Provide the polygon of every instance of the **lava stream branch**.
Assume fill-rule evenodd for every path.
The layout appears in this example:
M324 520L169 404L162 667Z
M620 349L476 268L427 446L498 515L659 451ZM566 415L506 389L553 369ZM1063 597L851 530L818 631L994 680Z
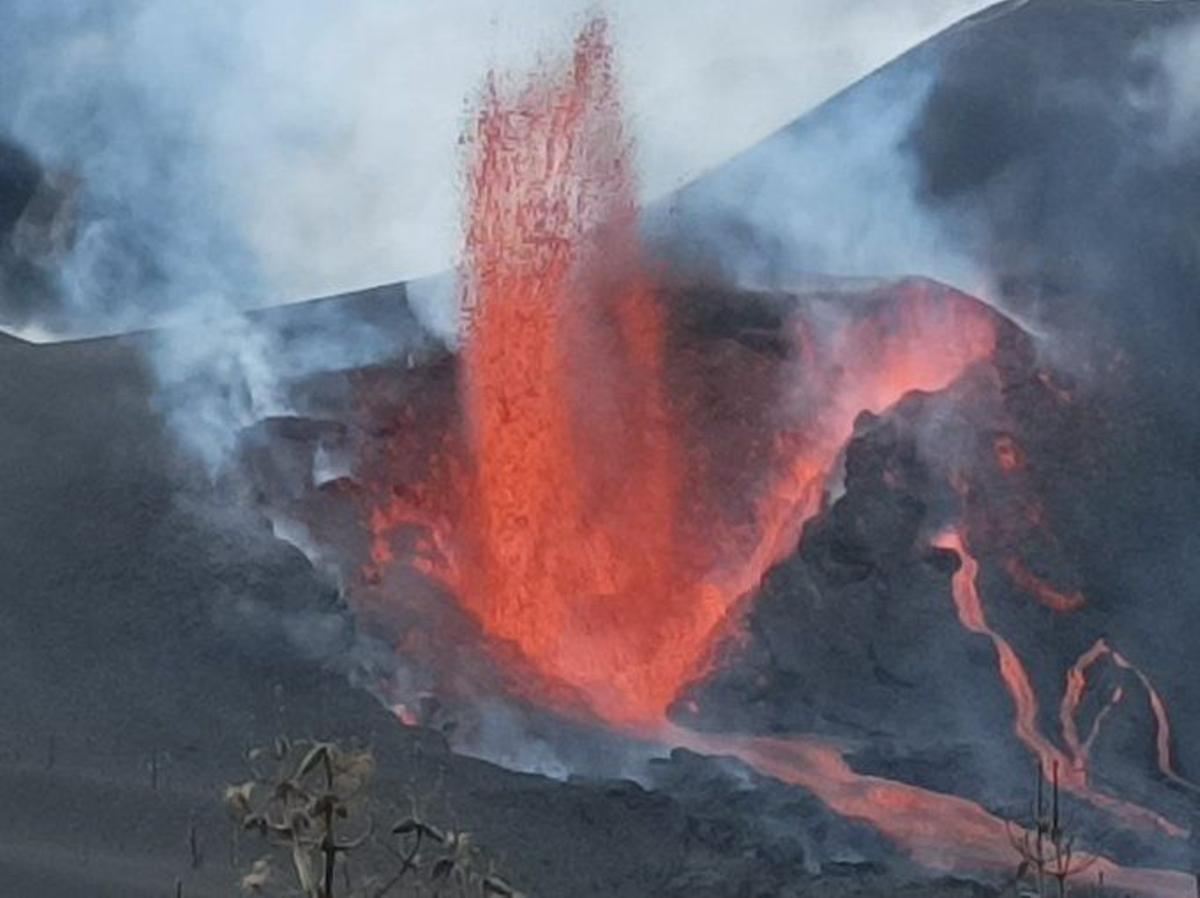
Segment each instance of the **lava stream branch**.
M936 546L957 553L961 565L952 578L952 592L959 620L966 629L988 637L995 647L1001 679L1014 704L1014 730L1018 738L1037 758L1047 778L1059 770L1063 789L1133 826L1156 829L1173 838L1187 837L1187 830L1147 808L1106 795L1090 786L1085 754L1081 751L1064 752L1042 732L1038 722L1039 704L1037 695L1024 664L1007 640L988 625L978 584L979 563L969 551L962 534L955 530L947 530L934 541ZM1073 749L1079 745L1077 730L1064 730L1064 741ZM1159 731L1160 759L1162 751L1164 712ZM1079 681L1072 681L1068 674L1068 697Z
M1087 671L1102 659L1107 658L1120 670L1130 673L1144 692L1155 723L1155 749L1158 768L1166 779L1176 785L1192 791L1200 791L1200 787L1178 773L1173 762L1171 726L1165 702L1147 675L1122 654L1111 647L1105 639L1098 639L1095 644L1079 658L1068 672L1066 687L1060 713L1065 738L1079 762L1086 763L1088 751L1099 733L1102 722L1112 708L1124 698L1125 688L1119 685L1094 720L1087 739L1080 743L1076 718L1087 684Z
M703 734L671 726L660 735L665 740L706 754L733 757L766 776L809 790L841 816L867 823L910 853L915 860L930 869L950 872L1011 870L1014 860L1010 841L1011 825L972 801L881 778L855 773L836 748L815 739L750 737ZM1196 892L1194 877L1174 870L1125 868L1097 855L1092 870L1104 873L1108 886L1127 893L1160 898L1192 898Z

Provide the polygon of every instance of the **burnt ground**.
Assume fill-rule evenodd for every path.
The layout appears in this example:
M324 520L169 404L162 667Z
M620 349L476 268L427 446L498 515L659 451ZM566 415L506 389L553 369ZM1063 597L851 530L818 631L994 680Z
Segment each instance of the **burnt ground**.
M568 782L512 772L451 753L439 735L402 726L364 689L351 684L345 658L356 637L337 592L295 548L274 538L266 521L209 486L193 463L183 463L153 405L153 389L134 341L113 339L38 348L6 339L0 349L4 440L0 447L0 562L6 585L0 630L0 788L7 810L0 825L0 863L10 895L135 897L171 894L178 878L186 895L229 895L236 867L257 856L246 842L235 844L218 796L223 786L244 774L242 750L285 734L366 741L379 755L383 793L400 806L414 793L435 821L472 830L514 880L536 896L899 894L897 880L916 875L895 858L891 875L877 865L891 856L866 832L834 818L796 789L751 788L721 765L682 755L656 763L654 777L667 787L651 790L621 781ZM194 868L189 840L194 825L200 861ZM946 886L945 895L974 894L973 887Z

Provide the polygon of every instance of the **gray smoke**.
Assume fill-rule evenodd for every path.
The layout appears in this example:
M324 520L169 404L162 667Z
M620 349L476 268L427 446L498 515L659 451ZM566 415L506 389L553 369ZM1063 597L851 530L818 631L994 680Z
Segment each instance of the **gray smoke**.
M937 67L922 55L848 91L835 102L769 138L657 206L648 228L661 249L684 269L692 268L742 287L774 289L798 286L812 276L899 277L918 273L977 290L983 285L980 265L944 239L940 222L923 207L919 193L919 161L905 143L936 82Z
M591 3L501 0L395 3L359 0L328 7L269 0L252 4L190 0L103 0L99 3L12 1L0 16L1 138L14 141L64 185L60 206L73 234L69 249L40 259L58 290L35 307L9 289L0 303L0 325L65 335L115 331L170 321L183 310L215 312L354 289L438 271L451 265L458 251L460 136L470 100L489 67L529 69L540 52L562 52ZM661 194L751 144L934 30L983 5L979 0L892 3L885 12L864 0L796 4L778 0L650 4L614 0L602 6L610 13L646 194Z
M0 326L40 339L165 327L148 345L161 385L159 400L186 447L216 471L249 423L293 411L288 392L303 377L407 351L422 329L399 334L333 308L311 318L301 340L242 313L264 304L348 290L447 268L458 254L460 136L468 115L468 102L489 67L528 69L541 51L563 53L591 4L492 0L400 4L361 0L326 7L271 0L249 4L192 0L103 0L97 3L13 0L0 15L0 133L5 211L0 221ZM646 192L660 193L742 148L929 32L980 5L978 0L893 5L884 18L872 3L755 1L748 4L645 4L613 0L610 12ZM445 275L420 281L411 292L412 306L424 327L451 341L457 326L454 277Z
M0 76L7 87L0 99L0 132L29 152L60 187L56 216L71 233L70 243L39 260L56 287L39 308L30 308L17 297L4 296L3 313L7 326L34 326L51 333L85 333L128 329L167 319L185 309L243 302L259 293L262 283L257 264L245 244L220 178L199 137L205 123L196 108L197 85L206 83L206 68L225 66L219 41L202 49L212 60L200 67L201 53L181 54L182 25L168 29L146 4L40 4L19 1L6 7Z
M1200 138L1200 22L1162 32L1142 45L1139 54L1141 60L1151 65L1157 60L1162 76L1160 99L1165 113L1161 145L1164 151L1178 158L1184 158L1193 153Z

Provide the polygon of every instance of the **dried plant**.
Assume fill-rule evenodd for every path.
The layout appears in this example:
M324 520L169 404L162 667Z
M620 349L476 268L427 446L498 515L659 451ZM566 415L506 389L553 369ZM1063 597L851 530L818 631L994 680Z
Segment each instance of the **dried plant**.
M346 751L331 742L291 742L280 737L270 749L256 749L247 756L254 775L251 780L227 788L224 799L243 829L258 832L271 846L288 851L297 883L304 898L333 898L338 858L364 845L373 832L374 823L366 809L365 793L374 771L374 760L369 751ZM247 893L262 893L272 878L269 859L260 859L241 883ZM274 768L268 771L262 768L267 762Z
M292 875L278 874L272 854L258 859L240 881L243 892L252 895L299 895L307 898L386 898L390 895L426 898L523 898L493 867L467 833L442 829L425 821L413 806L409 815L382 833L377 830L370 789L376 767L371 752L344 749L333 743L279 739L271 747L256 749L247 755L253 778L226 788L224 801L243 830L256 832L277 852L285 856ZM363 871L357 883L352 882L350 864L353 853L355 869ZM337 890L339 869L343 886Z
M1051 798L1048 806L1045 800L1045 781L1041 765L1037 765L1037 780L1033 810L1033 825L1030 829L1008 825L1008 833L1011 844L1021 858L1016 877L1018 882L1030 882L1030 888L1019 893L1030 898L1047 898L1053 894L1059 898L1067 898L1069 880L1082 874L1096 863L1096 856L1080 853L1077 849L1075 835L1069 832L1061 814L1059 788L1059 769L1056 761L1052 769Z

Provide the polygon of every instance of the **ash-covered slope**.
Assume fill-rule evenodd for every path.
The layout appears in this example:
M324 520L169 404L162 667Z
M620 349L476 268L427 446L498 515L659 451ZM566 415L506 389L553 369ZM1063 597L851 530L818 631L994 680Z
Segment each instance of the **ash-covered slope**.
M746 789L745 778L684 754L656 763L645 776L666 791L649 792L627 783L560 783L449 754L440 736L404 727L351 676L371 677L376 648L357 636L334 587L236 496L236 484L211 485L177 449L154 406L156 393L134 338L39 347L6 338L0 345L0 419L6 423L0 454L0 569L5 573L0 610L0 792L11 809L0 826L0 868L12 893L45 896L152 896L172 893L178 879L185 895L225 895L256 849L231 842L231 826L219 804L220 788L243 773L242 750L282 733L354 739L371 743L380 761L383 792L403 814L410 793L442 823L471 829L515 880L535 895L728 895L728 888L855 896L901 886L855 861L888 856L878 840L794 790ZM845 874L831 885L816 875L831 865ZM969 887L946 885L945 895L975 894Z
M820 733L846 742L854 769L974 799L1005 814L1017 814L1034 759L1084 774L1069 786L1075 824L1088 840L1133 862L1154 857L1187 866L1191 850L1183 835L1131 806L1140 805L1188 829L1196 816L1195 786L1186 779L1188 754L1180 732L1180 660L1149 653L1122 626L1136 612L1128 606L1121 615L1093 600L1086 570L1061 538L1062 509L1044 501L1046 479L1089 470L1100 456L1081 435L1107 425L1095 396L1063 384L1051 371L1033 366L1027 341L1002 344L990 370L979 369L942 394L912 393L884 416L862 415L846 450L843 494L809 524L797 551L768 574L739 628L718 653L711 670L675 703L674 719L705 729L763 734ZM1141 613L1153 613L1155 596L1129 596ZM1110 795L1130 803L1118 808Z
M797 550L769 572L705 672L672 706L672 720L709 733L842 739L855 769L977 801L997 813L1020 815L1034 757L1081 772L1075 787L1087 840L1127 863L1189 864L1189 847L1181 837L1195 810L1169 719L1155 719L1155 701L1176 699L1173 665L1141 651L1104 604L1095 601L1085 571L1059 536L1065 510L1043 499L1055 479L1092 477L1104 454L1092 441L1124 426L1108 417L1106 397L1041 361L1030 335L956 291L916 279L892 284L831 283L805 293L753 293L709 286L669 290L672 326L666 370L696 473L688 495L717 498L711 516L751 520L774 466L776 439L799 433L811 446L827 425L818 411L844 394L857 403L897 377L904 384L934 354L949 353L978 314L995 329L996 347L957 374L857 422L829 506L815 510ZM430 560L449 534L440 517L454 512L435 471L455 456L461 366L448 356L426 367L387 366L307 381L293 396L300 417L270 420L246 434L246 463L271 514L341 569L364 627L398 649L408 669L390 694L412 710L420 690L435 694L459 725L455 738L484 752L502 753L488 727L487 705L515 703L510 718L585 768L597 759L570 747L571 733L526 705L545 700L538 671L515 663L463 609ZM378 546L363 523L381 503L400 507L383 568L371 562ZM1101 645L1112 649L1079 673L1085 699L1075 708L1066 699L1072 670ZM967 565L977 566L978 612L965 605L955 582ZM312 479L321 455L354 459L343 477ZM688 554L705 558L713 530L691 523ZM872 389L854 379L859 367L879 378ZM1070 740L1070 726L1087 736L1087 752ZM952 552L942 539L953 530L964 541ZM930 326L956 320L962 331Z

